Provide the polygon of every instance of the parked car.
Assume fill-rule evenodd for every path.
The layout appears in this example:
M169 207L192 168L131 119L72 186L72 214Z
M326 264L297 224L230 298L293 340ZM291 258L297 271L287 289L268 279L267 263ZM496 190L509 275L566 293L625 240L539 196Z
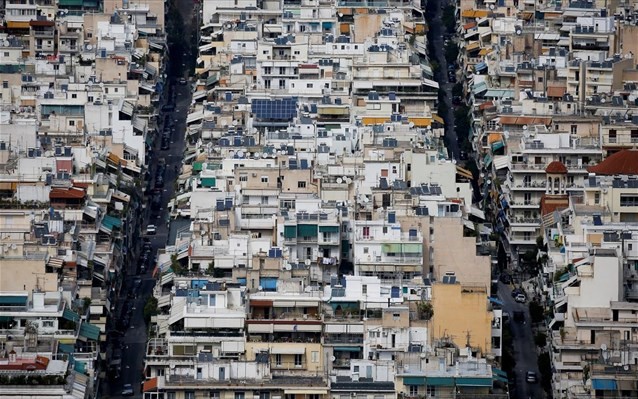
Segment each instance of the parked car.
M500 277L501 282L503 282L505 284L510 284L512 281L511 276L505 273L502 273Z
M524 303L526 302L526 298L525 294L520 293L518 294L517 294L515 298L514 298L516 302L520 303Z
M151 224L152 225L148 225L146 229L146 234L149 235L155 235L157 230L156 231L156 226Z
M132 384L124 384L122 390L121 395L124 396L133 396L134 394L134 392Z
M536 372L532 371L528 371L526 374L526 381L529 383L537 383L538 379Z

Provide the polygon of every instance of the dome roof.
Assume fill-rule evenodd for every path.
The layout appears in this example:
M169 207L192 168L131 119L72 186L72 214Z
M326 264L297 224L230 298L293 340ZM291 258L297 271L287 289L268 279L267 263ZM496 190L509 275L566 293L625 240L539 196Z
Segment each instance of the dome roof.
M568 172L567 168L566 167L562 162L558 161L554 161L549 164L545 170L546 173L553 174L567 174Z

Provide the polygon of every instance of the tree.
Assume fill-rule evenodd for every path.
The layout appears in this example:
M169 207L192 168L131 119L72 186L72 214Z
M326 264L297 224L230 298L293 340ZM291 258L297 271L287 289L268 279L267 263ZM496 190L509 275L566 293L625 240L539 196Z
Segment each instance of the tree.
M157 315L158 313L158 303L157 298L153 297L155 296L150 296L147 300L143 310L143 316L145 321L147 325L150 323L151 317Z
M417 304L417 308L420 318L427 321L431 320L434 314L434 310L432 305L431 302L427 301L428 302L424 301Z
M551 383L552 379L552 372L551 361L549 353L544 352L539 355L538 360L538 367L541 374L541 385L548 394L551 398L552 387Z
M208 265L206 272L209 275L213 275L215 271L214 262L215 261L211 261Z
M92 302L91 298L87 297L84 297L82 301L82 314L85 314L89 308Z
M529 310L532 323L539 323L543 321L544 317L544 309L542 305L535 301L531 301L529 304Z
M535 337L535 342L536 346L542 349L542 348L546 347L547 343L547 338L546 334L542 332L538 332Z
M184 272L183 268L181 264L177 258L177 254L172 254L170 259L171 261L171 268L176 275L182 275Z

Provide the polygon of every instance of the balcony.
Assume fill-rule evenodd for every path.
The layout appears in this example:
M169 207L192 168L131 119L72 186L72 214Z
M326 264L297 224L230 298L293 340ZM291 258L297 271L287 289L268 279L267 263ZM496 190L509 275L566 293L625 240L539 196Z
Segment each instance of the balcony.
M538 218L528 218L522 217L515 218L517 217L512 217L511 219L510 217L510 222L511 226L519 225L522 226L536 226L540 225L542 219Z
M269 215L263 215L266 217L252 217L248 218L242 217L240 224L243 229L272 229L274 226L274 222L273 218ZM246 216L245 214L241 216Z
M359 335L351 334L324 334L324 344L330 345L339 344L363 344L364 340L363 336Z
M510 202L509 205L511 208L530 209L537 209L540 205L538 201L518 201L514 202Z

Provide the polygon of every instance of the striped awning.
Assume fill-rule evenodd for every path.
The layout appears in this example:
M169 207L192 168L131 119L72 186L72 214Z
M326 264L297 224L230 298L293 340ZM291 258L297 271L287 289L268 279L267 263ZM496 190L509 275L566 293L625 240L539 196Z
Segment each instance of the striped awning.
M62 267L64 263L64 261L62 258L56 257L50 257L48 261L46 266L51 267L58 269Z

